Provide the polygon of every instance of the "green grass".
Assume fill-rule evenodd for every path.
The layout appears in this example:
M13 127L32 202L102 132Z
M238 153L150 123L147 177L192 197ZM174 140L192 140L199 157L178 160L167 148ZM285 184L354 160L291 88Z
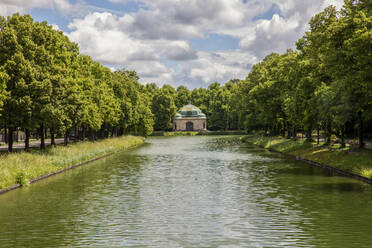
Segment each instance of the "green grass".
M164 131L163 136L194 136L198 135L198 132L194 131L184 131L180 132L165 132Z
M37 149L33 149L30 153L22 152L10 154L4 154L0 156L0 189L7 188L18 183L26 186L30 180L49 173L55 172L68 167L120 150L125 150L143 143L145 138L130 136L124 136L126 137L111 138L94 142L83 142L67 145L69 146L58 146L54 148L50 147L44 151Z
M295 141L279 137L266 137L262 136L248 135L243 138L243 141L257 145L262 147L289 154L331 166L372 179L372 150L361 149L351 146L344 148L340 148L340 145L333 145L326 147L322 146L318 146L314 143L307 142L303 140L299 140Z
M187 136L206 135L245 135L246 133L247 132L241 131L183 131L171 132L155 131L151 136Z

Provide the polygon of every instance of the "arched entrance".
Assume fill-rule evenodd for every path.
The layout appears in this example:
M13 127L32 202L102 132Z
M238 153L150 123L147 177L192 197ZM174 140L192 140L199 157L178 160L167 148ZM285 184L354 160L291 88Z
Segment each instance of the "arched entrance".
M193 131L194 130L194 126L193 122L190 122L190 121L186 123L186 130L189 131Z

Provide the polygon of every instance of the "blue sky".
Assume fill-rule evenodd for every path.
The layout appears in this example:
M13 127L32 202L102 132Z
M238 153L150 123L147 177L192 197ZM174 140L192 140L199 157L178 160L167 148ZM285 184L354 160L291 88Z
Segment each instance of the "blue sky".
M80 51L114 70L124 68L138 71L142 83L170 84L174 86L185 85L191 89L197 87L205 87L216 81L224 83L234 78L245 78L253 65L272 52L284 53L287 48L294 48L296 42L306 31L311 17L329 5L342 6L342 0L317 0L307 1L285 0L122 0L0 0L0 15L7 16L16 12L31 14L36 21L46 21L61 30L73 41L79 44Z

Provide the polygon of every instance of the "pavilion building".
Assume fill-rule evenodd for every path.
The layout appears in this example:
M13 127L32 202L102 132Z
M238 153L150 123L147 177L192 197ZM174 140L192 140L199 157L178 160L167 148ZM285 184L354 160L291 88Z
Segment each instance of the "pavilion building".
M177 113L174 119L173 126L173 131L206 131L207 129L207 122L206 124L207 119L205 114L197 107L189 103L189 104L182 107Z

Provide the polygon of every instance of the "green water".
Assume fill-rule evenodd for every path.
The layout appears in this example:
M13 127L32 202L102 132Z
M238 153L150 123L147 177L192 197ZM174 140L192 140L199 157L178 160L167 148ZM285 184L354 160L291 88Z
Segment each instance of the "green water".
M131 151L121 153L15 191L0 196L0 247L372 247L372 186L351 179L332 175L327 171L244 144L234 137L197 136L193 137L149 138L147 144Z

